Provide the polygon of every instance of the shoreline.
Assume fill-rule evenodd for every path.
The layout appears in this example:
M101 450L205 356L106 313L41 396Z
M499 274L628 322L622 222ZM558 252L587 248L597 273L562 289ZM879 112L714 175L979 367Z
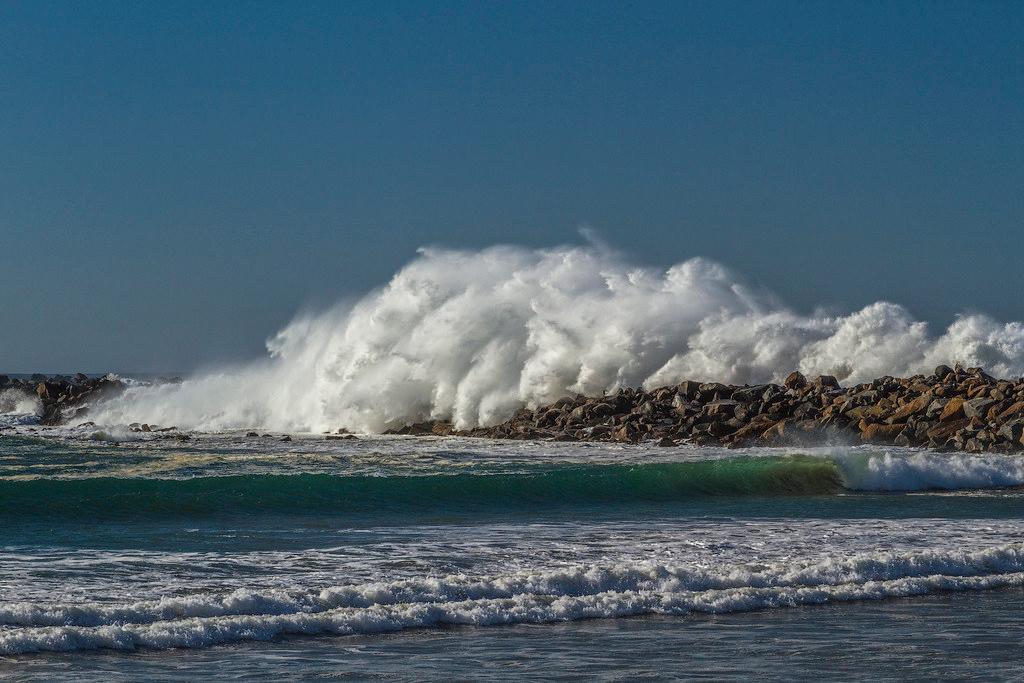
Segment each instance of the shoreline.
M493 426L459 430L447 421L426 421L387 430L385 434L579 442L655 443L661 446L689 445L736 447L800 445L804 446L867 443L971 452L1016 453L1024 451L1024 379L998 380L978 368L940 366L931 374L901 378L885 376L872 381L843 388L834 376L821 376L809 379L794 371L780 384L736 385L689 381L650 390L627 388L598 397L569 396L535 409L522 408L506 421ZM53 426L87 415L90 404L123 393L127 384L113 376L65 376L13 379L0 374L0 393L13 390L40 401L40 424ZM325 437L351 436L344 427Z

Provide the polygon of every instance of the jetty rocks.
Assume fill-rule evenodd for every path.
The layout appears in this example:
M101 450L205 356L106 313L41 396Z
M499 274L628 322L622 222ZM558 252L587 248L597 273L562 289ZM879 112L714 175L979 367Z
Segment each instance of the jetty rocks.
M42 410L39 421L45 425L58 425L74 417L80 417L86 413L88 403L121 393L125 387L124 383L112 376L92 377L79 373L73 376L53 376L35 375L27 379L13 379L5 375L0 375L0 392L11 390L38 397Z
M666 447L682 443L735 447L754 446L871 443L973 452L1018 452L1024 450L1024 380L996 380L979 368L951 368L942 364L932 374L901 378L885 376L873 381L843 388L833 376L821 376L810 379L795 371L781 384L733 385L689 381L652 390L622 389L606 396L565 398L534 410L522 409L506 422L489 427L456 432L447 422L422 423L397 429L393 433L446 435L450 434L503 439L544 439L560 441L653 442Z

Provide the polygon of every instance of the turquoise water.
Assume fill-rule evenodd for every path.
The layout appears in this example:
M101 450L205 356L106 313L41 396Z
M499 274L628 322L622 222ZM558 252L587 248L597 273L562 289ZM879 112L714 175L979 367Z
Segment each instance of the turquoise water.
M1017 616L1024 601L1024 467L1020 458L857 448L722 450L386 437L339 442L296 434L291 442L233 434L194 434L189 441L84 428L47 430L19 422L0 437L0 673L32 678L189 680L201 675L231 677L424 679L595 678L614 680L690 678L726 679L913 678L1020 679L1022 628Z

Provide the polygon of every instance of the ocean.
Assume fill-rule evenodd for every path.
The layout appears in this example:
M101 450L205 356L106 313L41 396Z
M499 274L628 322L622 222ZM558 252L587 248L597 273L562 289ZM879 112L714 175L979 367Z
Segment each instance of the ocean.
M31 416L8 414L0 432L0 674L28 680L329 679L780 680L1023 680L1024 461L1016 456L934 453L907 449L839 446L803 449L726 449L378 436L336 441L312 434L248 436L246 431L194 432L188 441L118 428L37 426Z

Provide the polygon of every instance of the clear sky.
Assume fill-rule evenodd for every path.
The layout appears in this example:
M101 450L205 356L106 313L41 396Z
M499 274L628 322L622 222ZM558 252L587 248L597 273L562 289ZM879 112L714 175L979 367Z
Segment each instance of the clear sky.
M258 355L265 339L302 307L326 303L380 285L423 244L476 247L504 241L540 247L576 241L584 223L639 262L661 266L699 254L721 260L805 312L820 304L851 310L882 298L906 304L915 316L943 327L964 309L1024 320L1024 3L540 2L507 3L297 2L34 2L0 3L0 371L187 371L197 365Z

